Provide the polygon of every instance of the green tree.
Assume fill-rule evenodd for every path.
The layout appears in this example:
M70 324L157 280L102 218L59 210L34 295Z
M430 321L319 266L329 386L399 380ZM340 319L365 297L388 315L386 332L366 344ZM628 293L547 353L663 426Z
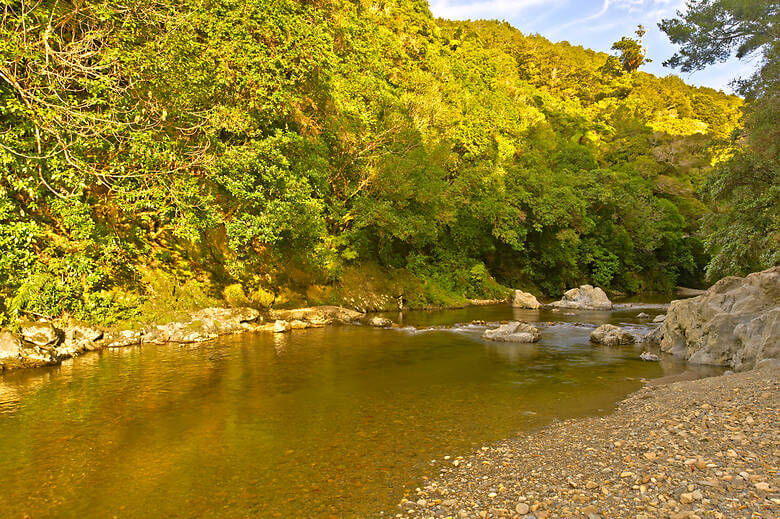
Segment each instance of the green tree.
M618 58L622 66L623 70L630 73L636 70L645 63L649 63L653 61L646 57L647 52L642 43L643 38L646 33L645 28L640 24L635 32L638 38L623 37L612 45L612 49L619 52Z
M711 205L711 212L704 220L705 245L712 258L707 268L708 277L713 280L728 274L744 274L780 263L780 164L778 160L778 144L780 133L777 122L780 111L780 31L780 3L776 0L755 1L749 0L700 0L689 2L686 13L678 12L676 18L660 21L659 26L673 42L683 47L664 64L686 71L699 70L714 63L726 61L735 55L739 60L759 56L757 71L750 77L737 80L736 84L748 102L745 108L744 129L734 134L729 146L723 152L726 158L707 180L704 192Z

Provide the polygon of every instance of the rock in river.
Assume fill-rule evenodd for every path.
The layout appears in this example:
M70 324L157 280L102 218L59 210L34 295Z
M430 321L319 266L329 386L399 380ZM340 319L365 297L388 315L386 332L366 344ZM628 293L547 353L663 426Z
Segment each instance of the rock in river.
M646 361L651 361L656 362L660 361L660 357L658 355L651 352L645 351L640 355L640 359Z
M635 343L635 337L629 332L619 327L609 324L605 324L594 330L590 335L590 340L595 343L610 346L615 346Z
M392 321L387 318L376 316L369 319L368 322L369 325L375 327L379 327L383 328L392 326Z
M564 293L561 300L552 303L552 307L563 308L593 310L611 310L613 305L606 294L601 288L588 285L583 285L578 288L572 289Z
M483 338L500 342L511 342L532 343L538 341L540 337L539 331L536 327L524 322L513 321L498 328L485 331L482 336Z
M744 278L727 277L719 281L703 294L689 299L672 301L663 324L663 338L661 342L661 350L694 363L726 366L737 371L749 370L762 360L780 358L780 267L774 267L764 271L751 274Z
M517 308L536 309L540 308L540 304L536 297L530 293L519 290L515 290L513 299L512 306Z

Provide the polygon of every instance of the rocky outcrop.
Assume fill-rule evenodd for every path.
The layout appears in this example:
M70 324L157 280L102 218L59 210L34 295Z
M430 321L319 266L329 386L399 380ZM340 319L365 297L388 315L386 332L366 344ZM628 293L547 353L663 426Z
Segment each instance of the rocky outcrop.
M62 336L62 332L54 327L50 322L25 322L20 326L21 336L23 340L34 345L43 347L59 343Z
M562 299L551 304L553 307L560 308L592 310L608 310L612 309L612 304L606 294L601 288L588 285L583 285L578 288L572 289L564 293Z
M541 305L535 296L527 292L519 290L515 290L514 297L512 302L512 306L517 308L534 309L539 309Z
M610 346L617 346L635 343L635 337L629 332L617 326L609 324L604 324L591 332L590 337L591 342Z
M319 306L290 310L273 310L268 313L272 319L289 321L298 320L308 322L314 325L323 325L337 323L351 323L363 317L362 313L342 307L336 306Z
M99 349L98 342L104 335L104 330L86 325L80 324L74 324L63 330L64 339L62 343L57 349L64 357L72 357L86 351L93 351Z
M722 279L700 296L672 302L662 327L661 350L694 363L726 366L736 371L749 370L764 359L777 359L780 355L780 267L774 267L765 271L751 274L745 278L729 277Z
M191 313L185 321L150 326L139 330L119 330L105 331L99 328L77 323L61 328L49 322L28 322L21 324L19 336L7 331L0 331L0 369L13 369L25 367L35 367L57 364L63 360L89 351L138 345L145 343L162 343L169 342L190 343L207 341L222 335L259 329L256 322L261 320L259 312L251 308L205 308Z
M274 322L273 329L273 333L284 333L290 331L292 328L291 323L285 320L279 319Z
M4 370L9 369L15 369L25 367L38 367L55 364L61 360L54 347L42 346L26 341L7 331L0 331L0 369Z
M689 288L680 286L675 287L675 294L682 297L692 297L701 295L705 293L705 290Z
M495 329L485 331L482 336L485 339L501 342L508 342L531 343L536 342L540 339L540 334L538 329L528 323L522 322L514 321L503 325Z
M220 336L254 330L256 321L262 321L258 310L246 307L232 308L217 308L208 308L192 312L187 320L152 326L141 331L139 338L140 342L151 343L163 343L167 342L188 343L203 342L214 339ZM120 337L118 345L122 346Z

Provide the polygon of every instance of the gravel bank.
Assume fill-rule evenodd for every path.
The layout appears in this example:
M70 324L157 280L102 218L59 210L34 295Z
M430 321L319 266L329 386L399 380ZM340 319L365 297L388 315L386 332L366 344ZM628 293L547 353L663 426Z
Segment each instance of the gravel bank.
M505 517L530 519L557 518L750 518L780 518L778 462L780 458L780 412L780 370L776 367L750 372L642 388L620 404L612 415L559 422L532 433L485 448L468 457L447 460L439 478L402 500L396 518L468 518Z

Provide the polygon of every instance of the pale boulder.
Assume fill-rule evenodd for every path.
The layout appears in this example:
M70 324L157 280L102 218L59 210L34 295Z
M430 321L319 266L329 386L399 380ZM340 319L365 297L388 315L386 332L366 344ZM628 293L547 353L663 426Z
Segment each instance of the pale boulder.
M519 290L515 290L513 299L512 306L517 308L534 309L538 309L541 305L535 296L527 292Z
M571 289L564 293L562 299L552 303L552 307L561 308L591 310L608 310L612 309L612 304L606 294L601 288L588 285L583 285L578 288Z
M617 326L609 324L601 325L590 334L590 340L595 343L610 346L615 346L631 344L635 342L635 337L629 332Z
M540 338L540 334L538 329L528 323L522 322L514 321L503 325L495 329L485 331L482 336L483 338L499 342L511 342L530 343L537 342Z
M660 350L693 363L725 366L736 371L750 370L765 359L776 359L780 357L780 267L774 267L767 270L751 274L744 278L728 277L721 280L701 295L688 299L672 301L663 324L663 337Z

